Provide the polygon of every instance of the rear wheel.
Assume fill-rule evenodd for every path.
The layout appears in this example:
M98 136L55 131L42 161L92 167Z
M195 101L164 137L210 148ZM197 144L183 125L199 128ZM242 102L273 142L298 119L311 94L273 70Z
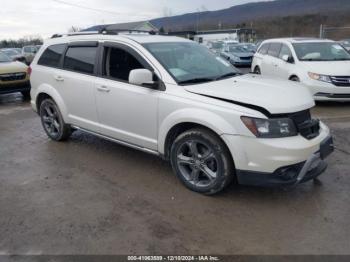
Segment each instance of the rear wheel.
M67 140L70 136L72 132L70 125L67 125L64 121L58 107L55 102L51 99L46 99L41 103L40 108L40 115L42 124L45 131L50 138L55 141L63 141Z
M211 195L215 194L223 190L234 179L234 168L231 156L226 146L217 135L210 131L205 129L200 128L190 130L180 135L173 144L171 150L171 162L173 169L177 176L186 187L193 191L204 194Z
M260 66L259 68L258 66L254 68L254 73L253 71L254 74L261 75L261 73Z

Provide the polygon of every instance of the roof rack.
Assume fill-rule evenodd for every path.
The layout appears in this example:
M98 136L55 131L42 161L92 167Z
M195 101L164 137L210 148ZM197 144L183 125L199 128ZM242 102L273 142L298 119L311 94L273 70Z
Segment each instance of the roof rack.
M72 36L91 35L96 35L100 34L107 35L117 35L123 32L130 33L146 33L152 35L156 35L156 32L154 31L141 30L117 29L108 30L108 27L104 27L97 31L84 31L76 32L65 34L55 34L50 38L57 38L65 36Z

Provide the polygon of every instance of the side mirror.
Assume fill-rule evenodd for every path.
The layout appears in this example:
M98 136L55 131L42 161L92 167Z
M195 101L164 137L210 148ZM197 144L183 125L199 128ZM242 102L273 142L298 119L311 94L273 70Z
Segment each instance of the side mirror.
M131 84L144 86L151 87L155 88L155 87L157 83L153 81L153 74L150 70L146 69L134 69L136 70L132 70L129 75L129 83Z
M288 63L294 63L294 60L292 56L287 55L283 55L282 57L282 61L283 60Z

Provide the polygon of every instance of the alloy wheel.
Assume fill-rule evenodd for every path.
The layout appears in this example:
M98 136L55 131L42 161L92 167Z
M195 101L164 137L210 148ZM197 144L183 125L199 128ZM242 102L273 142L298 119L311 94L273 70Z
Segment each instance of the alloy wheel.
M177 154L176 163L181 174L188 182L197 187L207 187L215 183L218 177L218 161L214 153L212 148L200 141L196 140L190 140L192 141L187 141L180 145Z
M42 112L42 119L44 126L45 129L51 137L55 137L59 136L61 128L61 126L57 110L56 109L54 106L48 103L46 105L45 103L44 109Z

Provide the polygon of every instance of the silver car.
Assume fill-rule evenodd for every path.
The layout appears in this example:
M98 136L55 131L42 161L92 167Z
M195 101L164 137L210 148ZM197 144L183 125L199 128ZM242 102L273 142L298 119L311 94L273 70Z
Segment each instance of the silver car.
M246 48L245 45L241 44L237 44L235 45L231 45L226 48L221 54L221 56L229 61L232 65L237 66L251 66L253 57L254 56L254 52Z

